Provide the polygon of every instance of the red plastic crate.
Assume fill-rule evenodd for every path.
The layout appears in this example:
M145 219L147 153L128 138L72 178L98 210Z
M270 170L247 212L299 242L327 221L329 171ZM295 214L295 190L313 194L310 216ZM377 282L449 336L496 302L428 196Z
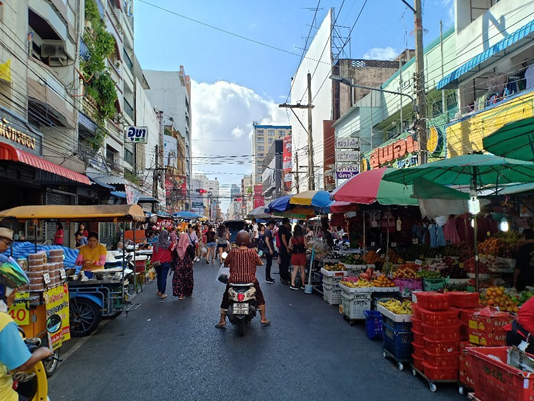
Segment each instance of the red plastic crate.
M454 368L459 369L459 352L440 354L432 353L425 349L425 361L430 365L434 367Z
M423 323L424 333L425 333L425 337L431 340L446 340L444 341L453 340L460 340L460 325L459 323L455 325L449 326L430 326Z
M459 314L460 320L464 323L468 325L470 320L474 313L480 310L480 308L463 308L459 309Z
M419 356L414 353L413 355L412 353L413 363L416 369L421 370L419 371L424 372L424 368L423 361L424 363L424 358Z
M412 309L413 313L412 318L415 318L421 320L421 315L419 309L420 309L418 304L416 303L412 303Z
M425 361L423 363L425 376L431 380L458 380L458 367L454 368L434 367L430 365Z
M449 299L449 305L460 308L475 308L479 306L479 293L477 292L469 293L471 292L458 292L454 291L447 294Z
M420 311L422 318L422 323L431 326L450 326L458 324L459 320L458 316L459 312L456 308L449 308L445 310L441 311L434 311L421 308Z
M417 302L421 308L432 310L445 310L449 308L449 297L445 294L434 292L418 292L416 296L417 298Z
M432 340L428 338L424 337L425 345L425 349L435 354L439 354L454 353L459 351L460 347L460 338L455 339L451 340Z
M510 347L482 347L478 348L467 348L467 352L470 358L471 358L475 392L479 398L483 400L500 401L534 401L534 373L524 372L506 364L507 358L507 352ZM502 362L495 360L489 355L498 357Z
M419 332L412 329L414 340L413 342L419 345L423 346L425 345L424 336L424 332Z
M424 359L425 357L425 345L421 345L414 342L412 342L412 344L414 348L414 355L416 355L419 357Z
M423 332L423 330L422 321L412 316L411 323L412 321L412 330L414 330L418 332Z

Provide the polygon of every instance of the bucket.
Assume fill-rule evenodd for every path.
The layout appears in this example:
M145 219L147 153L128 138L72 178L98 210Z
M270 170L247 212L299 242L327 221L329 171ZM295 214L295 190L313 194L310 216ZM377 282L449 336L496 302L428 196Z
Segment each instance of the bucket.
M305 288L304 293L307 294L312 294L313 292L313 285L308 285L310 284L306 285L305 284Z

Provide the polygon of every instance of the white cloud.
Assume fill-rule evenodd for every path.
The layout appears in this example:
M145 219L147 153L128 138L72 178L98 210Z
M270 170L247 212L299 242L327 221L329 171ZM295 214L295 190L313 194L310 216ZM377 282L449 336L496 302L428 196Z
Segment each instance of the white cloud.
M381 48L377 47L371 49L364 54L363 58L370 60L390 60L394 59L398 56L399 52L395 49L391 47Z
M441 5L447 9L447 19L445 22L446 25L454 24L455 20L455 1L453 0L441 0Z
M269 125L288 125L286 110L278 108L278 104L268 99L263 98L250 89L239 85L223 81L219 81L211 84L192 81L192 115L193 163L200 160L194 156L203 155L218 155L231 156L252 155L251 137L253 130L253 122ZM223 162L219 165L193 165L193 172L204 171L220 172L222 175L212 174L206 174L213 177L217 176L219 181L223 180L227 183L240 185L242 176L236 175L251 173L251 164L240 165L230 164ZM217 159L210 159L210 163L217 163ZM223 202L223 210L225 210L226 202ZM230 179L235 176L235 180Z

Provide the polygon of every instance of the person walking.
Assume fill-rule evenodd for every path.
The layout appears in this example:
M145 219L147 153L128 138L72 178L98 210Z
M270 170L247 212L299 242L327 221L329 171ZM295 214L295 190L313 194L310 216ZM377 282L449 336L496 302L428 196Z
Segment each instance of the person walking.
M523 245L518 249L516 259L516 264L514 272L514 287L519 291L523 291L528 286L532 286L534 283L534 231L531 229L523 229L523 236L525 241Z
M158 237L158 241L155 243L153 253L151 260L152 265L156 271L157 277L157 285L158 289L157 294L161 299L165 299L168 296L165 294L166 290L167 278L169 270L171 266L171 249L172 243L169 237L169 232L165 230L162 230Z
M63 246L64 242L64 232L63 228L62 223L58 222L56 224L56 231L54 237L54 245L59 245Z
M215 251L216 245L215 232L212 225L209 225L206 234L207 253L206 258L206 263L209 264L211 259L211 261L212 265L214 263Z
M221 264L223 261L222 255L227 249L229 243L228 241L230 237L230 236L229 232L224 224L221 224L218 229L217 236L217 247L219 256L219 260Z
M265 251L266 264L265 269L265 282L271 284L275 283L275 280L271 276L271 271L272 263L274 252L274 244L273 240L274 236L272 231L275 225L275 220L270 220L267 224L264 235Z
M259 226L256 220L257 219L252 219L251 230L251 239L253 246L257 248L259 245Z
M197 252L198 238L196 230L196 227L195 227L190 224L188 226L188 235L190 242L190 246L191 244L194 248L193 256L194 255L192 262L193 260L193 262L197 261Z
M289 247L291 251L291 264L293 268L291 275L291 281L290 290L296 290L300 289L296 286L295 282L297 274L300 270L301 285L301 289L304 289L305 281L305 269L307 261L306 256L307 241L303 233L302 227L299 225L295 225L293 232L293 236L290 241Z
M190 241L187 233L182 233L179 238L178 244L176 248L177 256L175 269L172 283L173 289L173 295L181 300L187 296L192 296L194 283L193 270L193 262L188 251L188 247L190 246Z
M288 217L282 220L282 224L279 228L278 235L280 240L280 244L276 243L279 249L280 257L280 264L279 268L280 272L280 279L282 284L290 284L290 280L289 267L291 263L289 245L291 237L290 225Z

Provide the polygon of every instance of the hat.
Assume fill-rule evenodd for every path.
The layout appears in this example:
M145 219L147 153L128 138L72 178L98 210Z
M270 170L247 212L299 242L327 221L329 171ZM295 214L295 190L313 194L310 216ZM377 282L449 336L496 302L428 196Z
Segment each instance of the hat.
M13 231L10 229L4 227L0 227L0 237L5 238L11 241L13 241Z

